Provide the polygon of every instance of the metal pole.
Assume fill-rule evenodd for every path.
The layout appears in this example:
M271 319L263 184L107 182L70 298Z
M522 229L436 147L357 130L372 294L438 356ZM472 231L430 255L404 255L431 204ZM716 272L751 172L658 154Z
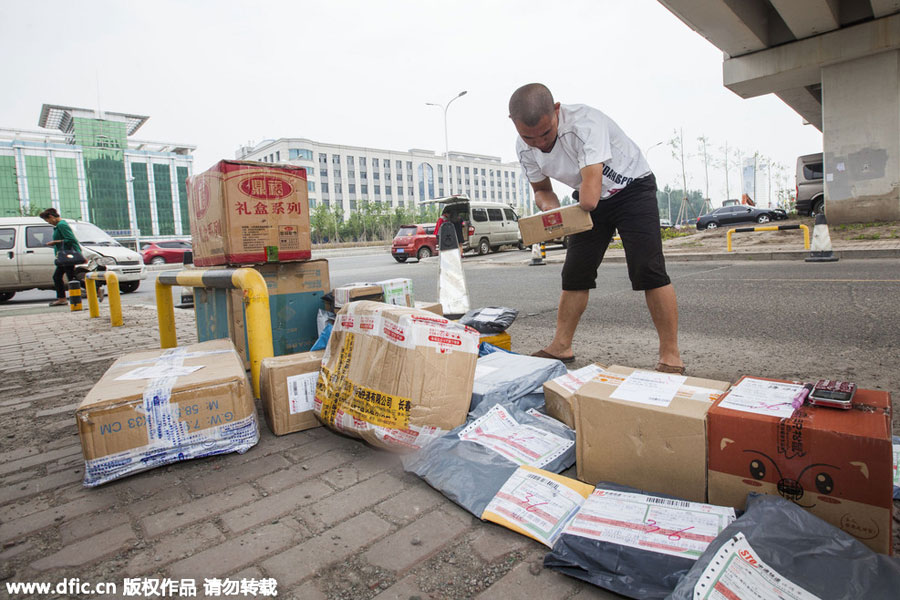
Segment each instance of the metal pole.
M447 187L450 193L446 195L453 195L453 188L450 177L451 175L451 168L449 158L449 150L448 127L447 113L450 105L453 101L467 94L466 89L446 103L446 105L435 103L426 103L426 105L439 107L443 109L444 117L445 141L445 163L447 171L444 176L447 178Z

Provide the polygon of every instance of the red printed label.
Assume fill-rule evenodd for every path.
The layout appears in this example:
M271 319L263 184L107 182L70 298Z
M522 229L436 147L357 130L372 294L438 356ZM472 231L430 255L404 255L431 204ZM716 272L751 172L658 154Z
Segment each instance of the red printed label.
M457 346L462 346L462 341L457 337L451 337L447 335L437 335L433 334L428 336L428 341L439 344Z
M293 193L293 186L286 180L268 175L258 175L245 178L239 184L239 188L243 194L259 199L272 200L279 200L287 197Z
M204 217L210 205L210 194L209 185L206 179L202 179L197 183L196 202L196 215L200 220Z
M542 215L542 221L545 228L558 226L562 224L562 216L559 212L555 212Z
M354 318L351 316L343 315L339 315L340 319L339 323L342 328L348 328L352 329L354 326Z
M383 333L389 338L399 342L405 341L406 337L403 330L388 322L383 328Z

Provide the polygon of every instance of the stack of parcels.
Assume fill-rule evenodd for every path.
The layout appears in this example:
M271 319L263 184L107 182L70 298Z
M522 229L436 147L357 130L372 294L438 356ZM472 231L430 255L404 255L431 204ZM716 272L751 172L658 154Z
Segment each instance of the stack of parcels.
M381 302L397 306L412 307L417 306L414 298L412 280L407 278L396 278L375 282L356 282L337 287L333 291L333 308L338 311L345 305L351 302L365 300Z
M204 173L188 178L187 184L194 264L199 267L232 268L255 268L265 278L269 299L274 354L278 356L309 350L317 338L315 318L323 297L330 289L328 264L325 260L311 261L310 218L308 204L306 170L301 167L244 161L223 160ZM206 288L195 288L194 295L199 341L231 338L249 368L245 300L242 290Z
M743 376L728 393L716 402L709 412L709 501L741 508L750 492L779 495L854 537L877 552L890 553L892 541L892 475L891 398L888 392L857 389L850 411L805 404L795 411L790 403L803 386L792 382Z
M464 422L471 398L479 338L476 331L429 312L369 301L347 303L337 315L323 360L315 397L315 413L326 426L384 448L399 450L417 449Z
M231 452L243 453L257 443L259 435L253 396L242 364L232 344L225 339L165 350L136 352L120 357L89 392L75 413L85 461L84 486L92 487L128 475L178 461Z
M575 391L575 427L577 434L577 461L578 479L590 483L607 481L697 502L706 502L707 414L714 401L730 387L728 382L674 375L619 366L612 366Z

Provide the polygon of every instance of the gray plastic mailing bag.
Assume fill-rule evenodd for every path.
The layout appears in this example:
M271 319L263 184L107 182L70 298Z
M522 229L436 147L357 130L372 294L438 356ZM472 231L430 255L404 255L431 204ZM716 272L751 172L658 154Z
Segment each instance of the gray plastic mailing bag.
M483 401L492 404L504 401L515 400L537 390L542 392L542 383L568 373L562 361L501 352L495 352L479 358L476 367L473 388L471 410L476 409Z
M809 598L867 600L900 598L900 559L876 553L848 534L829 524L789 501L777 496L749 494L746 512L723 531L696 562L671 595L673 600L690 600L709 597L709 589L738 595L742 586L758 589L763 585L789 590L788 597L805 599Z
M661 599L666 597L694 564L705 548L735 517L734 509L690 502L660 494L650 494L634 488L613 483L601 482L556 541L550 553L545 556L544 566L631 598L640 599ZM598 504L591 504L599 493L599 500L609 498L602 514L597 511ZM683 524L686 517L694 526Z
M424 479L427 483L460 506L479 518L488 504L521 464L526 464L559 474L575 463L575 432L560 422L531 408L525 410L510 402L503 402L489 406L485 404L470 413L466 424L433 441L420 451L402 458L404 468Z

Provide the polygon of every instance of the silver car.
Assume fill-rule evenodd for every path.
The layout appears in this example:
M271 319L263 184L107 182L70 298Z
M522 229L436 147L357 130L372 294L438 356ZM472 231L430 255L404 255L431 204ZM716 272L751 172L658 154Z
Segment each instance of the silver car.
M817 153L798 157L796 171L796 207L798 214L813 216L824 212L824 182L823 153Z

